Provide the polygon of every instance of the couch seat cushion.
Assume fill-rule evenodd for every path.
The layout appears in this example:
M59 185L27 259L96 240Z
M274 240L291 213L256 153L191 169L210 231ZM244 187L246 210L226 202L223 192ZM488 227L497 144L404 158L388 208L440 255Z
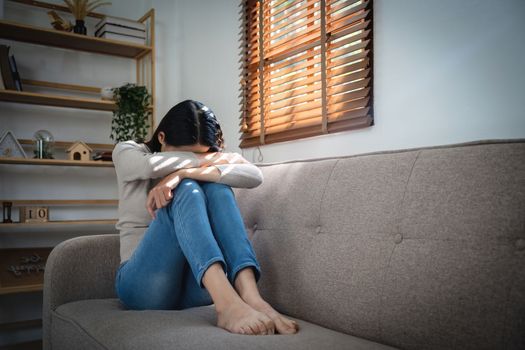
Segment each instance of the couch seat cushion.
M262 336L235 334L216 326L216 316L214 305L203 306L182 310L126 310L118 299L90 299L63 304L52 312L52 349L59 349L182 349L301 349L342 349L346 350L357 349L394 349L387 346L332 330L296 318L290 317L299 323L300 331L293 335L285 335L281 334Z

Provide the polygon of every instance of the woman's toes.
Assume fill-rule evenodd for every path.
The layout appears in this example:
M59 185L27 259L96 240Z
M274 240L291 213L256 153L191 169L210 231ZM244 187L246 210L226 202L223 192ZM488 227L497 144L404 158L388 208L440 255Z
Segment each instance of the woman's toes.
M294 320L289 320L289 327L294 328L296 328L297 324Z
M269 318L263 320L263 322L267 330L267 334L274 334L275 329L275 325L273 321Z
M260 335L265 335L266 333L266 328L262 322L263 321L259 321L255 323L258 331L257 334Z
M280 316L278 320L279 328L278 326L279 333L286 334L292 334L297 332L296 328L291 321L292 320L284 319L281 317Z

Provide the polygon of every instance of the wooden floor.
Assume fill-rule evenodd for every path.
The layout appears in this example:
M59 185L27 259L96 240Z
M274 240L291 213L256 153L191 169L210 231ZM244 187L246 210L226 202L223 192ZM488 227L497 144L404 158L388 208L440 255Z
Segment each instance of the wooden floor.
M42 350L42 340L36 340L38 341L34 341L21 343L5 346L1 346L0 349L1 350Z

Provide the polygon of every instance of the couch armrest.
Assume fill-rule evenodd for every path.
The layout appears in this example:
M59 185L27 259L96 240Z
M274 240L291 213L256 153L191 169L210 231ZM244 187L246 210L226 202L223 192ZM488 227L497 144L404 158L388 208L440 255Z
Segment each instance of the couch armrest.
M117 269L120 263L120 245L119 234L100 234L102 235L81 236L63 241L53 248L47 260L44 273L43 304L42 316L44 349L50 349L50 343L51 311L63 304L73 301L88 299L111 298L117 298L114 288L114 282Z

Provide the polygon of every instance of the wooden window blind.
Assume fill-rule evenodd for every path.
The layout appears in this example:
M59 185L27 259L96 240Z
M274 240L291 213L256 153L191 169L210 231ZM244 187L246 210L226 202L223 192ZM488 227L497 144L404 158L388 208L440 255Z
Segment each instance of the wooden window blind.
M242 0L241 5L241 69L240 148L291 140L323 134L365 127L373 125L372 90L373 57L372 52L372 0Z

